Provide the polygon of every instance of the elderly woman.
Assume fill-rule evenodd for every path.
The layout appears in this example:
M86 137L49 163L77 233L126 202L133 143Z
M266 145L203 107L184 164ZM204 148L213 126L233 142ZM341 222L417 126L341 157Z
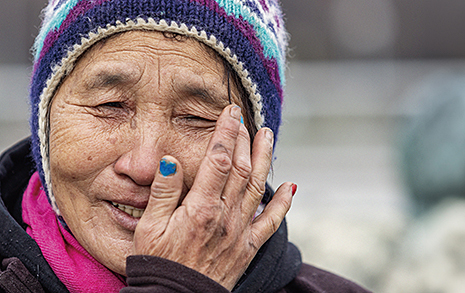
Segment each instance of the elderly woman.
M288 242L284 219L296 190L296 184L284 183L274 193L266 183L280 119L285 65L286 35L279 6L274 0L227 1L199 0L51 0L44 12L44 20L34 47L35 58L30 91L32 136L7 151L1 158L0 181L3 204L0 209L2 272L0 278L0 291L11 292L249 292L365 292L362 288L339 277L302 263L297 248Z

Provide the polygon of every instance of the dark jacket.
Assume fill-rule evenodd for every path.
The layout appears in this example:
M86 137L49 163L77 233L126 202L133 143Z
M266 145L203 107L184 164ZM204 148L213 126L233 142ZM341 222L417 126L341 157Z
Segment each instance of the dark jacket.
M1 263L0 278L0 292L68 292L65 286L56 276L44 258L37 244L25 231L25 226L22 220L21 206L22 196L32 174L36 170L30 156L30 139L25 139L6 151L0 158L0 194L1 198L0 211L0 259ZM265 244L259 251L233 292L368 292L354 283L306 264L302 264L300 254L297 248L287 240L287 229L284 221L279 229ZM123 289L121 293L142 292L230 292L222 286L205 276L180 264L162 258L146 256L130 256L127 261L127 282L129 286Z

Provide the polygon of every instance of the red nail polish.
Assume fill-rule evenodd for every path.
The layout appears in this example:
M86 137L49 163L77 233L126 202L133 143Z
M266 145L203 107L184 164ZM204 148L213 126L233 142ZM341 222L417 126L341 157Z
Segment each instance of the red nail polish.
M296 184L292 184L291 191L292 189L292 196L294 196L297 190L297 185Z

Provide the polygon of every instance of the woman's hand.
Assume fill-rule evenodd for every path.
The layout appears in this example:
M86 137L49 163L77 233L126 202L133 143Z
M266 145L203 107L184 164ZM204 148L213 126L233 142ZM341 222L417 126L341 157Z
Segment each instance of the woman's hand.
M204 158L198 171L194 184L179 206L183 180L183 170L176 159L166 155L160 163L160 167L151 188L151 194L148 205L136 229L134 237L134 254L159 256L180 263L205 275L231 290L243 273L259 249L278 228L291 205L293 189L292 183L284 183L276 192L273 198L260 215L254 219L254 214L260 203L265 190L265 186L272 158L273 132L265 127L257 132L250 155L250 140L246 127L240 123L240 108L236 106L228 106L222 112Z

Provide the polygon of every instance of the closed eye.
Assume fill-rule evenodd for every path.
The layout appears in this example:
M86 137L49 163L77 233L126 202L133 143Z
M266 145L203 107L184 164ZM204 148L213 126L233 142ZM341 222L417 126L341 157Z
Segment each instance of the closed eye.
M123 108L123 104L120 102L109 102L99 105L100 107L117 108Z
M178 117L174 120L176 120L178 125L188 127L199 128L214 128L216 124L216 120L209 119L204 117L192 115L187 115L185 116Z
M216 121L214 120L209 119L202 117L191 115L187 116L184 119L188 120L197 121L211 122L216 123Z
M130 109L127 107L126 103L122 102L114 101L116 102L108 102L99 104L95 106L89 108L91 114L101 118L122 118L126 116L129 112Z

